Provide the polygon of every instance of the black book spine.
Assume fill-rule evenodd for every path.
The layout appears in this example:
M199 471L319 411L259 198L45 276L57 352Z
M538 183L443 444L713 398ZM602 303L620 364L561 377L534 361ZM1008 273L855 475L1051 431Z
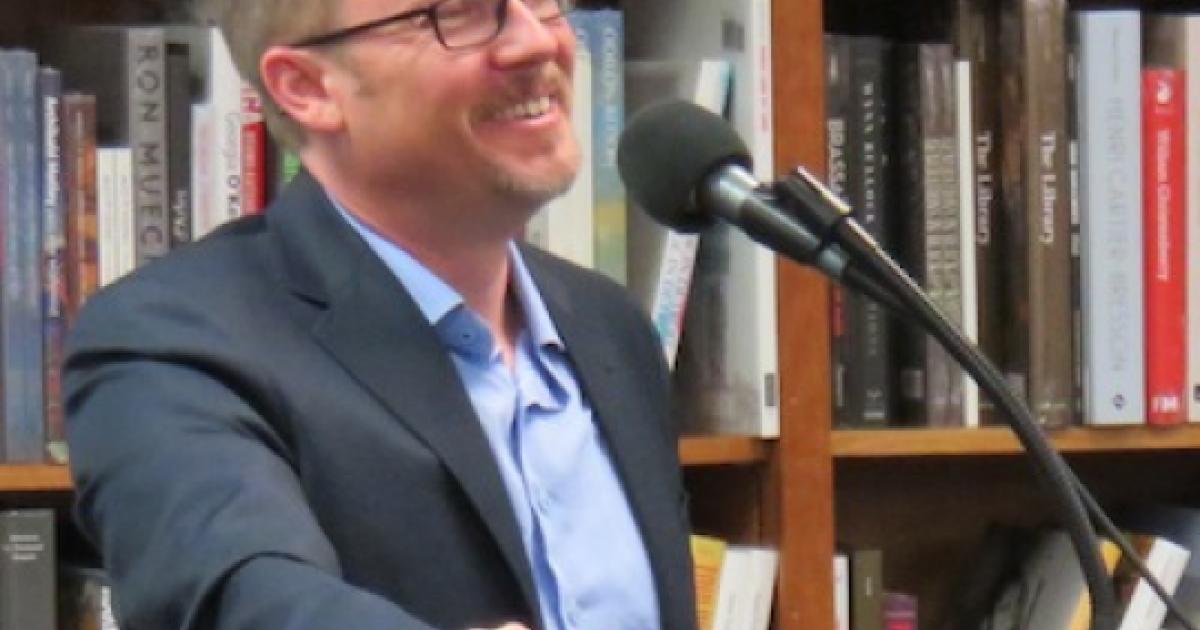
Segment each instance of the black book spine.
M166 42L167 149L169 246L173 248L192 241L193 236L192 219L193 195L191 184L192 123L191 114L192 103L189 48L186 44L175 42Z

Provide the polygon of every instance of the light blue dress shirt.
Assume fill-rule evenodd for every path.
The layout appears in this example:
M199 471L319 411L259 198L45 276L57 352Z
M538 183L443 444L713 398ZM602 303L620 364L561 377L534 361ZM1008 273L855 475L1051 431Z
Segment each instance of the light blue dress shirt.
M639 630L660 628L659 607L647 553L610 455L571 366L568 353L515 244L510 247L511 281L526 321L516 345L513 369L506 367L500 349L482 319L467 307L458 293L401 248L380 236L338 205L338 209L411 294L449 352L468 393L496 459L522 535L547 630Z

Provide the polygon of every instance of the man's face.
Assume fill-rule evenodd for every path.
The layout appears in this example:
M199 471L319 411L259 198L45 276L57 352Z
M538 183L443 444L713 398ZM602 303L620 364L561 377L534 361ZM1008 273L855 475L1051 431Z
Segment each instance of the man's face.
M343 104L353 153L377 181L389 183L400 193L470 205L517 206L530 211L568 188L578 168L581 155L569 123L575 40L566 18L539 21L520 0L510 0L505 27L492 42L466 49L446 50L425 20L409 20L365 33L347 45L341 57L354 85ZM429 4L427 0L343 0L339 25L353 25Z

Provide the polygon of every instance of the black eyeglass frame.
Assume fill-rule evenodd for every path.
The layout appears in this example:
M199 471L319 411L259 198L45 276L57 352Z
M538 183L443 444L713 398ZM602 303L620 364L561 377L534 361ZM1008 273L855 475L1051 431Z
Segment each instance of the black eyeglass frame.
M437 15L438 7L448 2L460 0L439 0L427 6L403 12L321 34L304 38L289 45L294 48L310 48L327 46L338 43L372 30L395 23L421 17L427 18L432 25L435 36L441 45L448 50L460 49L483 45L495 39L505 27L510 0L496 0L496 28L490 36L478 42L456 46L450 46L443 35ZM560 9L557 15L539 19L546 20L557 19L566 15L572 5L571 0L555 0Z

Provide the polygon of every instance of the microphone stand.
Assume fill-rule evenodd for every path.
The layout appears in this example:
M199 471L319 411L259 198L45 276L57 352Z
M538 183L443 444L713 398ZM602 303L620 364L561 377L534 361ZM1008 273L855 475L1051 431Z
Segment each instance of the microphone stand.
M997 368L941 314L915 282L855 223L844 220L849 217L849 209L802 168L775 183L775 193L796 218L815 218L816 225L808 224L826 241L835 241L880 284L889 288L893 298L904 306L899 315L910 316L920 323L975 380L1003 411L1008 423L1035 465L1035 476L1054 502L1074 547L1090 592L1093 610L1092 629L1111 630L1118 626L1118 609L1112 580L1100 556L1098 540L1087 511L1103 513L1093 499L1085 503L1082 497L1091 498L1057 451L1052 448L1024 403L1016 397Z

